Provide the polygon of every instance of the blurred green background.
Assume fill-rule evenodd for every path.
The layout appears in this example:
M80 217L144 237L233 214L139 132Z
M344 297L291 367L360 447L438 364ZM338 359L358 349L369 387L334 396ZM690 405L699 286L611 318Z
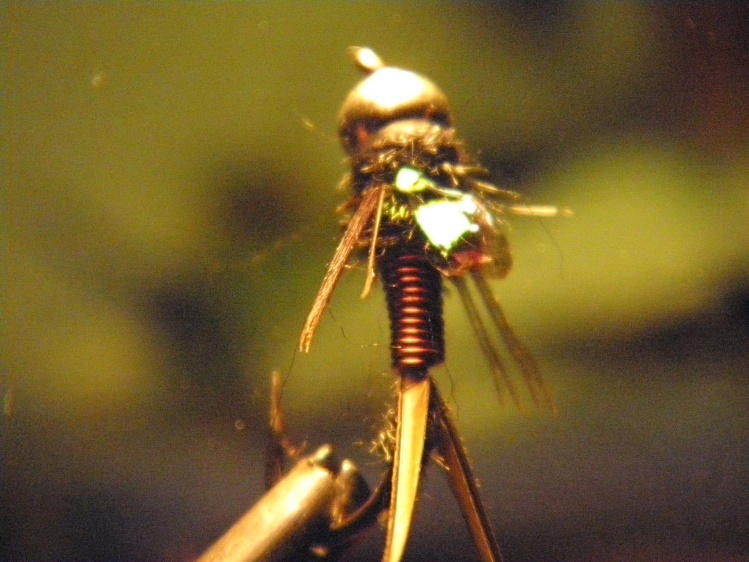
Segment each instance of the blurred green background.
M349 45L370 45L390 64L422 72L438 84L452 102L460 135L502 186L520 191L534 202L572 208L570 219L512 219L513 273L494 287L517 331L535 353L562 409L556 420L542 413L523 416L497 403L488 370L455 298L446 297L448 363L436 376L454 407L508 561L749 560L749 45L749 11L743 3L543 3L511 1L503 4L289 3L10 3L3 5L4 126L3 227L7 249L2 393L3 485L0 556L4 560L189 560L196 556L261 495L269 373L276 367L288 376L283 401L294 440L314 446L329 442L358 461L372 483L384 468L366 451L391 401L386 312L380 290L361 302L362 271L344 276L309 356L294 353L299 332L340 234L334 208L347 197L334 189L346 166L336 136L337 112L348 90L361 78L345 54ZM430 467L409 551L411 560L457 560L474 554L438 466ZM375 531L349 558L377 561L383 534Z

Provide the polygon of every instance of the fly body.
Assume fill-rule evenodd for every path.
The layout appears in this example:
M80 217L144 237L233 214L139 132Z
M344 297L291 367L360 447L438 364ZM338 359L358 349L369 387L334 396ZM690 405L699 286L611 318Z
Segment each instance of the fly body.
M366 263L367 275L362 297L368 294L379 271L387 301L390 319L392 367L401 378L385 560L399 560L404 550L418 486L420 470L433 442L453 464L450 477L479 550L485 560L499 560L499 552L477 493L465 454L428 371L444 361L443 280L447 280L456 287L479 342L493 370L498 391L508 391L516 405L523 405L520 395L502 360L504 346L517 365L534 401L553 411L555 406L532 357L511 330L486 278L503 278L513 264L505 231L506 214L550 216L560 213L554 208L525 205L518 194L498 188L482 180L487 172L469 156L456 135L446 96L429 80L413 72L387 66L369 49L353 48L354 62L368 74L347 96L339 116L339 135L351 165L341 184L352 194L340 209L348 215L346 227L302 331L299 349L309 351L314 333L340 277L352 259Z
M512 259L506 234L506 216L511 214L543 217L570 213L555 207L527 205L518 193L498 188L484 181L487 171L469 156L456 134L447 98L431 81L413 72L386 66L370 49L352 48L356 65L369 74L349 94L342 107L339 119L339 136L350 160L350 169L340 185L353 195L340 208L348 216L347 227L305 323L300 340L300 350L309 351L314 333L330 300L334 287L352 259L367 263L367 275L362 296L369 294L379 268L387 296L389 284L382 266L393 261L386 256L393 248L407 246L456 287L480 344L492 370L500 399L507 392L519 409L525 407L517 385L506 369L502 358L505 348L516 363L534 402L555 412L555 406L532 357L510 327L486 280L504 278L511 269ZM394 338L391 343L395 355L404 342ZM440 363L444 357L435 353L430 367ZM442 323L433 321L432 332L436 336ZM470 289L467 279L475 286Z

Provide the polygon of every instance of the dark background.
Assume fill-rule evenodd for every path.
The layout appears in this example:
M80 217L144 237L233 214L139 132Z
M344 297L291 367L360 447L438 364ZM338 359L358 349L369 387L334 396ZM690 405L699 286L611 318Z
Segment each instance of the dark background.
M276 367L288 376L283 402L294 438L313 447L327 442L356 459L373 483L383 467L366 451L390 402L387 316L379 289L364 303L358 299L364 276L356 270L342 280L309 355L294 354L299 331L340 234L334 209L346 196L334 189L346 166L335 133L338 108L360 77L345 54L348 45L370 45L389 63L423 73L439 84L453 105L460 134L501 185L521 191L534 203L567 206L576 213L568 219L511 219L515 271L494 287L517 331L534 351L561 407L559 418L498 405L485 363L455 299L446 298L448 361L436 377L454 407L508 561L636 561L749 560L749 13L744 4L515 2L499 5L441 4L419 7L393 3L9 4L3 8L5 163L3 205L5 309L3 376L1 558L5 560L191 560L261 495L269 372ZM439 467L428 469L408 559L466 559L473 551ZM383 534L376 531L350 558L378 560Z

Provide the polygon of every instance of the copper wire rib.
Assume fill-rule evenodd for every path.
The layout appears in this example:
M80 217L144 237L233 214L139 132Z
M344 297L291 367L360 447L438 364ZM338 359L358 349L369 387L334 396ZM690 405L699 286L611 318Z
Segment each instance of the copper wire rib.
M413 374L420 372L425 376L428 369L444 362L444 324L442 316L442 284L441 275L428 261L424 254L422 243L411 240L389 249L380 261L380 268L384 282L391 323L391 343L393 367L402 375Z

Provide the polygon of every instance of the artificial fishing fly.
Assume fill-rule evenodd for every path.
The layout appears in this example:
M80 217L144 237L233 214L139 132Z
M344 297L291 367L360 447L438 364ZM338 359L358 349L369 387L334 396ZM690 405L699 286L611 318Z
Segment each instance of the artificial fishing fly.
M367 274L362 297L368 294L378 271L382 280L390 316L392 366L399 376L399 398L387 536L384 560L400 561L406 545L422 467L431 449L442 451L450 467L452 485L483 560L500 560L499 550L488 523L465 452L429 372L444 361L443 279L455 285L479 342L493 370L498 391L507 391L519 408L522 404L519 391L502 360L503 345L516 363L534 402L555 412L554 401L530 353L512 331L486 279L503 277L510 271L512 260L505 231L505 215L550 216L566 213L555 208L524 205L519 194L498 188L479 179L487 171L471 159L456 137L452 115L445 95L429 80L413 72L386 66L370 48L351 48L355 63L368 75L347 96L339 116L339 137L352 166L342 182L353 194L342 208L351 215L302 330L299 348L308 352L316 329L344 270L352 260L366 262ZM487 313L488 323L481 317L481 306Z

